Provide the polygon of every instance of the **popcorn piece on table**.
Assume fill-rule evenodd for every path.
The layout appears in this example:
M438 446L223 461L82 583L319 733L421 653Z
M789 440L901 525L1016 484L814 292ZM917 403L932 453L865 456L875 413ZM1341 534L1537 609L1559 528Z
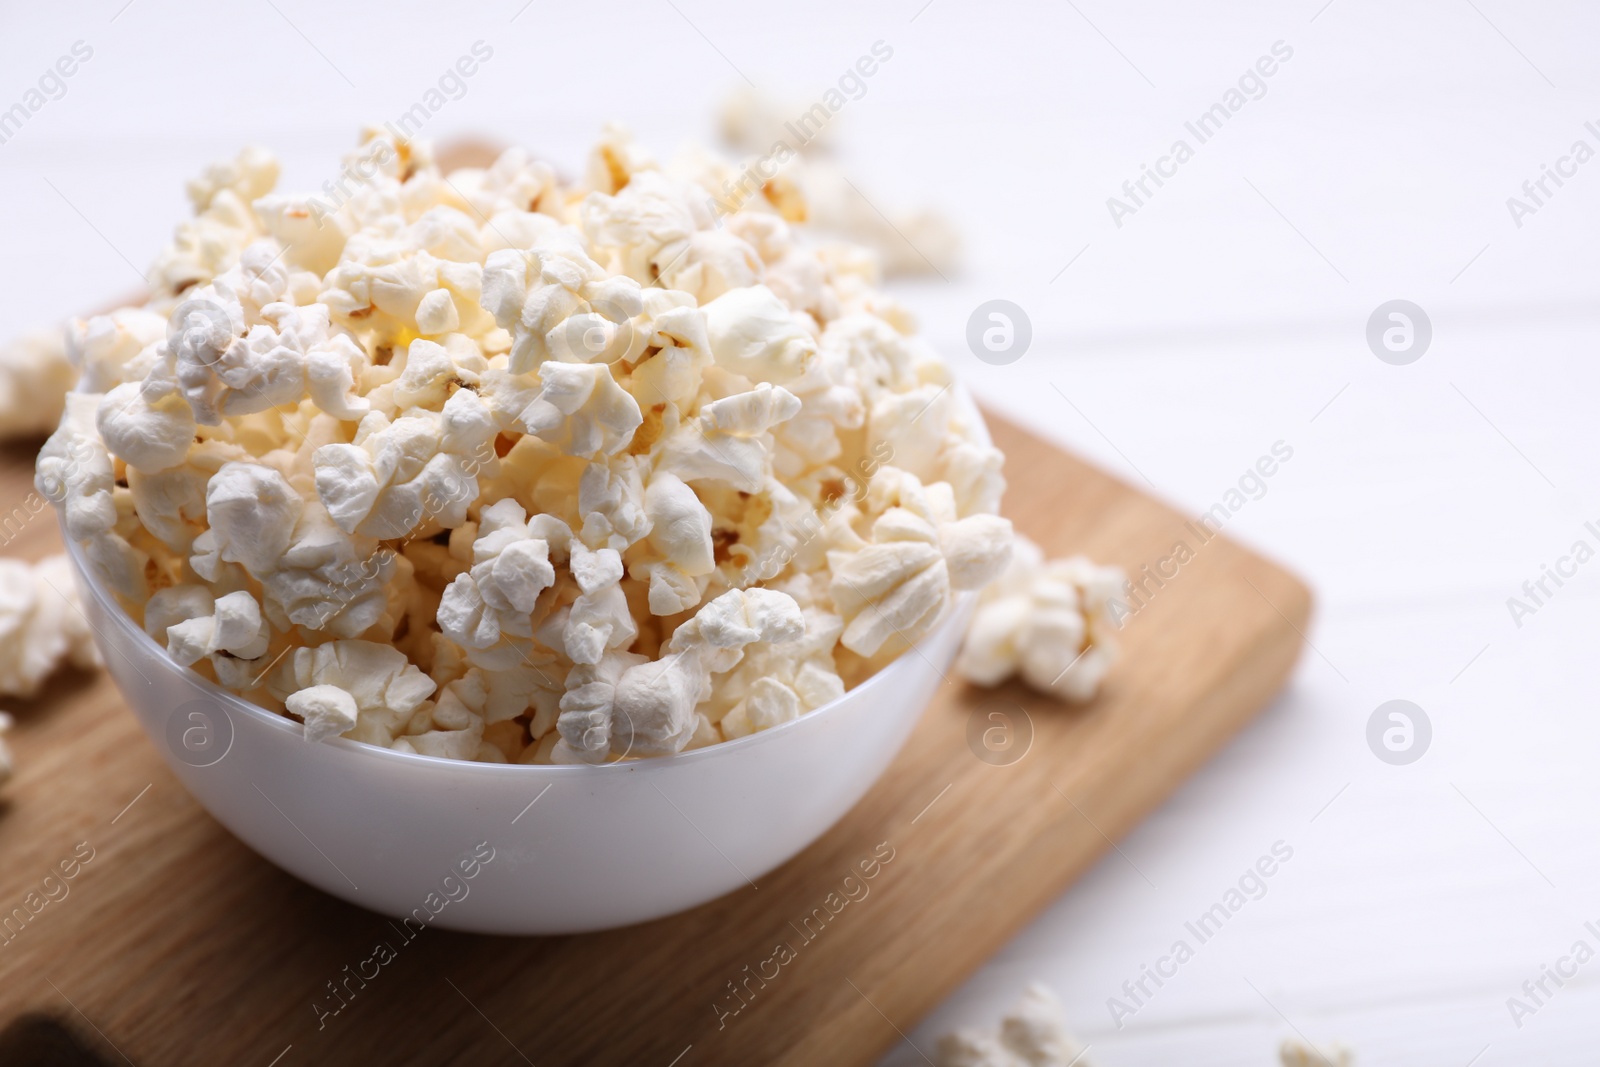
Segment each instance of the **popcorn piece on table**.
M1319 1048L1311 1046L1296 1038L1287 1038L1280 1044L1279 1059L1282 1067L1353 1067L1355 1061L1354 1054L1344 1046L1335 1044Z
M1054 994L1043 984L1035 982L1028 986L1017 1006L1003 1018L997 1031L962 1030L940 1037L936 1052L937 1067L1093 1067L1083 1056L1084 1046L1066 1031L1061 1006Z
M189 189L196 214L158 259L147 303L70 324L64 349L79 381L40 456L35 485L59 507L93 574L172 656L247 698L303 721L309 739L339 736L431 756L497 762L591 762L662 755L775 728L835 699L933 629L961 590L977 589L1005 568L1012 533L998 509L1002 460L906 313L878 292L874 257L801 226L805 192L779 182L720 214L707 195L729 171L710 156L688 155L662 167L618 128L609 128L576 182L514 148L490 166L442 175L429 148L368 129L346 163L368 176L340 200L276 191L277 163L254 148L208 171Z
M720 133L724 141L741 150L752 152L766 152L778 141L789 142L798 139L783 125L795 115L803 113L807 105L797 101L780 102L749 86L741 86L728 94L723 100L718 117ZM802 144L790 146L795 151L811 151L830 148L835 127L830 124L821 124Z
M1125 581L1119 568L1097 566L1083 557L1046 561L1037 545L1018 534L1010 566L982 596L956 667L975 685L995 686L1017 673L1031 688L1066 701L1081 702L1092 698L1115 657L1113 605Z
M757 160L764 160L764 171L753 166L748 173L792 187L806 208L807 220L821 230L870 247L879 255L887 275L938 273L955 269L961 258L961 241L952 223L932 210L901 211L891 207L885 219L861 194L830 155L837 130L832 122L812 128L802 120L806 135L800 137L793 116L806 114L806 105L795 102L790 108L752 89L741 89L726 97L718 118L723 141Z

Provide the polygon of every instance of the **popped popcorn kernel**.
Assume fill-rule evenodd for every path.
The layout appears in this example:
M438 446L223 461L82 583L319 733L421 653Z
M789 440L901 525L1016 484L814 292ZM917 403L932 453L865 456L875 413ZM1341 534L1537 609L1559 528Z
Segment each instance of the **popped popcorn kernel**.
M1115 606L1124 581L1121 569L1098 566L1082 556L1046 561L1038 545L1017 534L1008 567L984 591L955 666L968 681L981 686L996 686L1016 674L1031 688L1069 703L1091 700L1117 656ZM954 556L964 555L958 546Z
M1287 1038L1279 1046L1279 1060L1283 1067L1353 1067L1355 1061L1354 1054L1343 1045L1333 1044L1319 1048L1308 1044L1297 1038Z
M941 1036L935 1054L938 1067L1093 1067L1085 1056L1086 1048L1065 1029L1061 1004L1054 993L1042 983L1034 982L1029 984L1017 1006L1003 1018L997 1030L965 1029Z
M0 695L24 698L36 696L46 679L65 663L85 670L102 665L86 616L82 609L71 567L65 555L56 555L32 565L16 559L0 558Z

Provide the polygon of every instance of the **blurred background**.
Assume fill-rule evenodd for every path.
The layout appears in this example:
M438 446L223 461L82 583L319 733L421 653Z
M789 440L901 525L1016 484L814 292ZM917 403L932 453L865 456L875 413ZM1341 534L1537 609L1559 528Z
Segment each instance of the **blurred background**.
M320 187L363 122L392 121L423 99L478 41L493 51L472 76L450 82L419 135L439 140L478 133L524 144L573 173L605 121L620 120L659 156L719 137L718 113L732 91L766 94L781 117L805 111L879 42L893 52L829 125L830 153L875 216L933 208L962 235L961 255L899 250L921 272L891 285L981 400L1195 514L1215 505L1277 441L1294 455L1228 522L1228 532L1299 570L1317 589L1319 611L1293 685L1259 720L908 1037L923 1050L951 1026L992 1022L1034 977L1053 986L1099 1065L1267 1063L1282 1037L1345 1041L1369 1065L1588 1063L1600 1030L1600 962L1567 980L1528 1017L1507 1004L1600 921L1595 632L1599 561L1532 601L1523 589L1583 542L1600 548L1600 302L1600 67L1600 10L1589 4L1470 0L1151 3L910 1L762 6L705 0L567 5L529 0L461 5L244 0L216 5L113 0L66 5L0 4L0 111L19 101L64 54L81 59L59 96L0 130L0 322L10 334L126 295L187 208L184 180L250 141L277 152L286 189ZM1108 1003L1279 839L1295 852L1263 897L1120 1028ZM994 298L1014 302L1032 324L1028 351L1004 366L977 359L965 339L973 310ZM1375 709L1398 698L1418 707L1432 734L1409 763L1395 764L1367 739ZM1409 345L1385 349L1386 309L1408 300ZM887 1063L923 1062L907 1043Z

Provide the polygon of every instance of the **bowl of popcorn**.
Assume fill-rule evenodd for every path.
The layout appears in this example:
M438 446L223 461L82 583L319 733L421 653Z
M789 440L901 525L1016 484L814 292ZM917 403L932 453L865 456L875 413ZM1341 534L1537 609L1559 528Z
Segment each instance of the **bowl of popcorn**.
M281 194L272 156L250 149L189 183L195 213L152 267L147 301L72 324L68 344L78 382L37 464L38 490L56 505L95 640L129 705L184 785L216 819L270 861L327 892L382 913L463 930L515 934L591 931L670 914L757 881L840 819L890 764L954 657L975 595L1008 565L1013 531L998 512L1002 462L975 408L899 306L881 294L872 254L807 232L804 198L778 180L730 199L739 172L700 153L659 165L619 131L609 129L575 181L519 149L446 173L427 146L371 129L319 194Z

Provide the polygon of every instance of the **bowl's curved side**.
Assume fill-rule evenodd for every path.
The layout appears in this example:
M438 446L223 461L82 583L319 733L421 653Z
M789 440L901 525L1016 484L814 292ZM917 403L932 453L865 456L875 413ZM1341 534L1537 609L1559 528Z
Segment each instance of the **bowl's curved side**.
M143 727L189 792L223 825L269 861L328 893L378 912L460 930L500 934L563 934L631 924L693 907L756 880L806 847L853 807L899 751L955 654L973 605L967 595L926 640L840 700L778 728L764 744L760 735L682 756L593 767L507 767L408 757L348 741L308 744L299 725L241 700L172 661L85 572L81 553L70 551L85 608L108 668Z

